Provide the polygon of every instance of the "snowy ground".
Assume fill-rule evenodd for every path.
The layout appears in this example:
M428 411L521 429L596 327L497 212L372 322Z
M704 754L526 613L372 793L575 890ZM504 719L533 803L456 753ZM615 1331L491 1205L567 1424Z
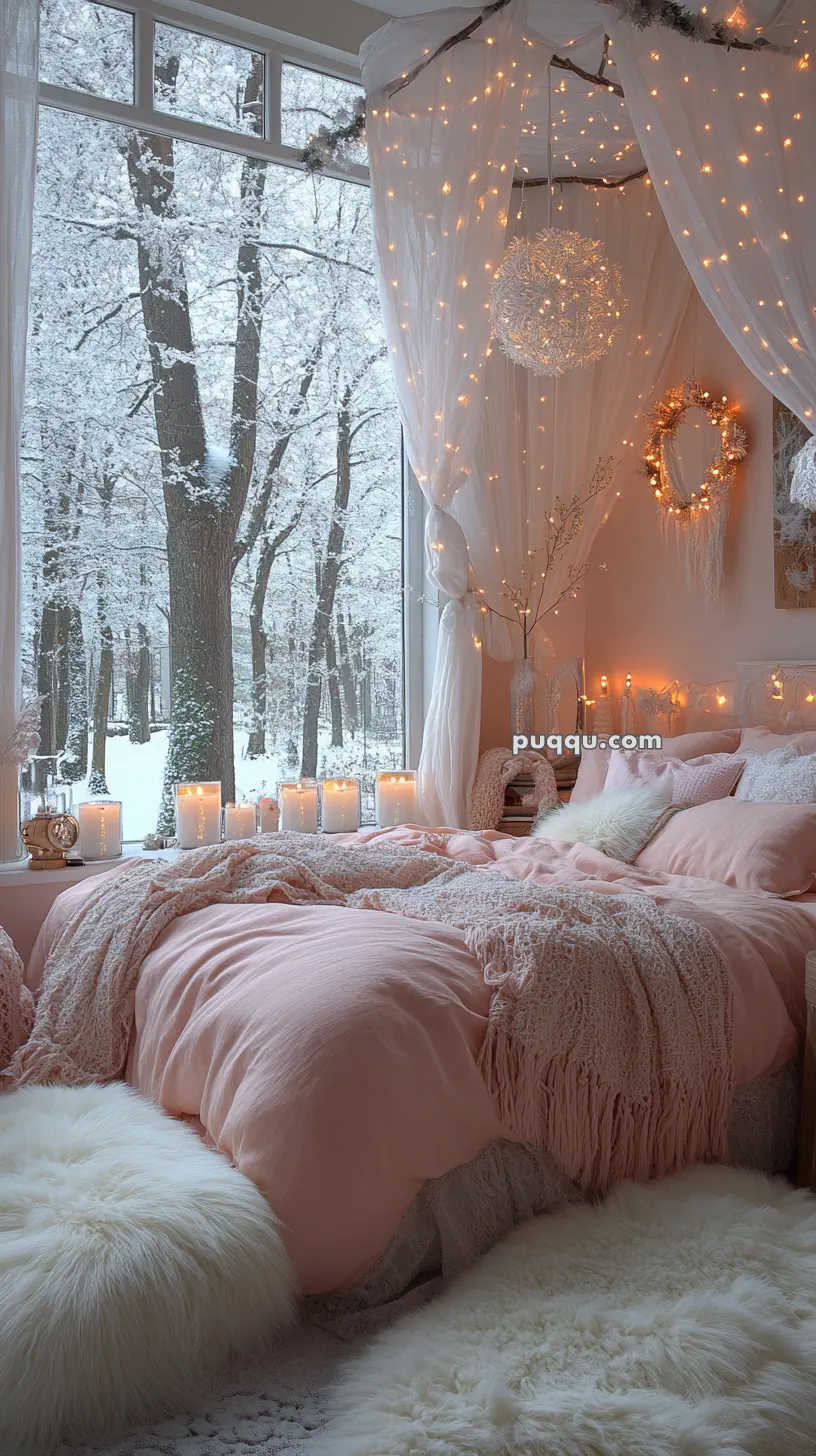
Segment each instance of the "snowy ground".
M106 749L106 775L110 798L122 802L123 836L126 841L140 840L155 829L162 788L168 734L162 731L153 734L148 744L134 745L125 735L108 737ZM251 760L244 757L249 736L246 731L235 729L235 764L237 797L256 800L263 794L275 794L277 782L297 777L286 766L280 754ZM399 767L398 758L384 750L384 745L374 745L370 757L371 764L379 763L384 767ZM342 750L327 750L333 761L326 772L353 773L360 772L354 765L354 750L349 751L348 762L335 764L334 759ZM73 785L73 806L89 797L85 780ZM321 763L330 739L326 733L326 744L321 743Z

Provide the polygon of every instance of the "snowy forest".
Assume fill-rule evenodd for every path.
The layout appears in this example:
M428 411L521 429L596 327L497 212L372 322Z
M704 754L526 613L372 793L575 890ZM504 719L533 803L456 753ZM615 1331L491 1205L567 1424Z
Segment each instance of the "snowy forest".
M41 106L23 461L24 668L28 685L42 696L40 755L59 757L58 777L73 787L74 801L101 793L122 800L125 837L173 831L173 786L180 781L220 779L224 800L255 795L294 775L360 773L369 792L375 768L403 763L401 437L374 280L369 188L218 149ZM262 132L264 56L166 25L156 26L156 108L250 134ZM131 17L85 0L43 0L42 80L120 99L133 99ZM357 88L299 67L283 65L282 137L300 145Z

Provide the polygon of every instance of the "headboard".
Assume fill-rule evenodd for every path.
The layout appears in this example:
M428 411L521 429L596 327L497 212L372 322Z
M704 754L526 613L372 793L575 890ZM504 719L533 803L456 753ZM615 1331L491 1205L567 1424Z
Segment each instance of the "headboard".
M794 732L803 728L816 729L816 662L767 660L739 664L735 700L735 712L742 726L766 725L779 731Z

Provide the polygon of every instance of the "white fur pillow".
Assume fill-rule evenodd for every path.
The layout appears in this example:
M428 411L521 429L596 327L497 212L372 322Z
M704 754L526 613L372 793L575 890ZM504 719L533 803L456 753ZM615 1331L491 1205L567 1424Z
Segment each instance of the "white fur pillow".
M742 752L746 764L735 794L737 799L765 802L816 803L816 754L801 754L797 746L791 743L765 754L748 752Z
M658 780L647 786L608 791L577 805L568 804L554 811L546 811L534 823L531 832L533 836L584 844L624 863L632 863L674 811L671 806L671 787Z
M85 1086L26 1086L0 1095L0 1453L50 1452L61 1439L76 1444L122 1433L128 1426L183 1410L234 1352L259 1343L291 1318L295 1305L294 1273L271 1208L257 1187L200 1139L196 1133L120 1083Z

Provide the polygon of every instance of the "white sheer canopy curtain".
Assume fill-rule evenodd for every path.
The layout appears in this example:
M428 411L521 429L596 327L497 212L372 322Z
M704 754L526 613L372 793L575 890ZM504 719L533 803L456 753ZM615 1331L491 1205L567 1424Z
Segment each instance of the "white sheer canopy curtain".
M812 429L816 415L816 65L816 0L802 0L794 13L803 23L791 54L737 51L693 42L656 26L641 32L627 22L612 23L613 54L639 141L670 229L701 296L720 327L751 371Z
M481 465L471 489L456 498L455 509L466 536L474 573L486 604L506 614L510 609L501 585L522 586L521 570L536 560L528 555L544 546L554 502L584 495L600 458L614 457L617 466L609 487L585 506L583 525L543 582L542 608L551 609L569 584L571 569L583 566L616 498L621 479L639 465L645 415L691 294L691 282L662 216L652 187L638 181L619 191L569 185L557 190L552 223L600 241L608 258L620 265L628 304L619 333L606 356L589 367L575 369L555 379L538 377L495 350L489 361ZM505 660L522 655L522 632L491 614L484 616L485 646L491 656ZM515 229L532 235L547 224L546 188L525 191ZM552 620L544 622L538 632L552 633Z
M489 297L492 278L503 250L518 137L526 90L537 85L524 32L528 0L512 0L477 26L470 37L435 58L411 80L411 69L484 12L456 9L389 24L368 41L362 55L367 101L367 130L380 289L409 459L429 506L426 533L427 573L433 586L449 598L441 617L433 688L425 724L419 775L423 813L430 824L468 825L470 790L477 762L481 701L481 617L468 585L468 551L461 528L448 508L455 495L468 493L475 473L490 333ZM535 72L545 77L551 53L535 46ZM396 77L409 79L397 92L387 85Z
M14 731L20 707L20 603L19 450L24 391L24 377L36 154L38 47L38 0L2 0L0 7L0 862L16 857L18 840L18 767L2 761L2 750Z

